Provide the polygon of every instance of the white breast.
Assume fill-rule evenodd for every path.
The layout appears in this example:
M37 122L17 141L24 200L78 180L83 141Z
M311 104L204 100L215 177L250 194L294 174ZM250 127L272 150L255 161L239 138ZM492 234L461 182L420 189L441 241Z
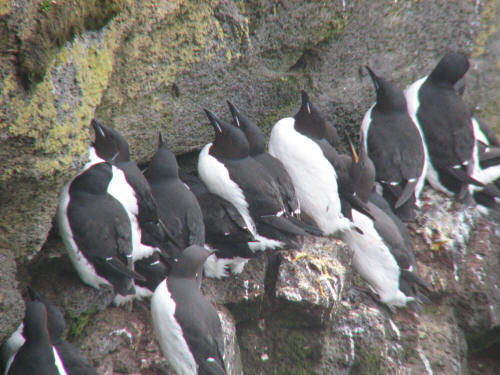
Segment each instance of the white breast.
M159 284L155 291L151 300L151 311L154 330L163 353L178 375L197 375L197 365L193 356L183 336L183 332L181 327L175 318L176 304L171 295L168 289L167 278Z
M9 369L17 353L25 341L23 334L23 330L24 326L22 322L21 323L16 330L3 345L1 353L2 357L2 361L5 365L4 375L7 375Z
M472 177L484 184L488 184L500 178L500 165L491 166L485 169L482 169L479 164L479 150L477 146L477 142L480 142L486 145L489 145L489 141L485 135L481 130L479 124L475 118L472 118L472 122L475 140L474 144L473 153L473 170ZM477 190L481 190L482 188L477 186L469 185L471 191Z
M74 240L73 235L67 215L67 208L70 202L69 187L73 180L72 180L62 188L57 214L57 219L58 221L60 234L71 261L76 270L83 282L97 289L99 289L101 285L111 285L108 281L97 274L92 264L85 258Z
M124 172L120 169L114 166L112 168L113 176L109 184L107 192L121 203L125 209L129 218L131 224L132 246L133 251L132 252L134 262L149 256L153 254L157 249L150 246L146 245L141 242L142 235L138 220L139 209L135 191L127 182Z
M353 265L359 273L370 285L378 294L382 302L390 306L402 306L414 298L405 296L399 289L399 285L400 269L396 261L383 241L373 226L373 222L366 216L353 209L352 212L354 224L363 231L363 235L354 230L343 232L341 238L345 242L354 250Z
M341 215L339 198L337 188L336 171L324 156L320 148L315 142L294 130L294 118L286 118L277 122L272 129L269 145L269 153L280 160L291 177L300 204L301 210L314 220L323 233L327 235L333 234L340 230L344 230L350 227L349 221Z
M427 75L415 82L404 91L406 99L408 113L419 133L422 141L424 156L424 165L422 173L418 179L415 189L415 193L417 200L416 204L420 206L419 197L424 186L425 178L431 178L435 184L437 183L444 188L437 179L437 174L434 168L430 164L430 161L424 135L417 118L417 114L420 104L418 98L418 91L427 78ZM431 166L433 170L433 175L429 177L428 172Z
M219 196L231 202L237 209L243 218L247 226L253 235L257 234L254 222L249 213L248 209L248 205L243 192L239 186L230 178L229 173L225 165L209 154L212 143L208 143L200 152L198 163L198 172L200 177L207 187L210 192Z
M59 373L59 375L67 375L67 373L64 367L63 363L55 346L52 346L55 362L56 367Z

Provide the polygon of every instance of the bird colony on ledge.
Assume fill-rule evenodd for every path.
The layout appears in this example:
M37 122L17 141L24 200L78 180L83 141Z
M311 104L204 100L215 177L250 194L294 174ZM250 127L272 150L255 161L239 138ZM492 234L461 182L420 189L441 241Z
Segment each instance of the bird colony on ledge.
M431 73L410 85L405 92L367 68L376 92L376 100L366 113L361 124L358 153L349 138L350 155L338 153L339 136L303 90L301 107L295 115L279 120L272 129L267 150L265 136L259 127L228 101L234 124L225 123L209 110L204 110L214 131L214 141L203 147L199 155L197 176L180 172L175 156L160 133L157 151L146 170L142 171L130 158L128 142L118 131L93 120L95 139L89 150L89 163L62 189L57 217L61 235L73 266L83 282L92 287L112 286L115 293L114 304L150 297L153 328L163 353L177 374L226 374L221 324L216 310L200 291L203 276L219 278L241 273L249 258L261 251L279 249L300 249L305 236L330 236L341 239L353 250L353 265L384 304L391 308L406 308L418 313L429 300L425 295L432 287L417 274L413 245L405 224L414 220L425 179L435 189L464 203L495 207L500 197L500 143L488 125L474 117L462 98L469 62L462 53L451 53L442 58ZM60 338L65 322L58 308L31 291L33 301L28 302L24 322L8 341L3 354L9 360L5 373L11 375L34 373L53 374L97 373L73 346Z

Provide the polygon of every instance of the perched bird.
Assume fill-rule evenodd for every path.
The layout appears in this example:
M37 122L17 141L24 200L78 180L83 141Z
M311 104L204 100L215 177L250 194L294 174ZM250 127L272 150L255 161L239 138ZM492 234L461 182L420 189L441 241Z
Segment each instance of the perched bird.
M383 196L393 207L395 212L405 221L411 221L415 219L414 208L424 184L427 167L426 151L421 133L408 114L406 101L403 91L396 86L375 74L371 69L367 67L375 88L377 97L376 101L366 113L361 126L369 156L375 165L376 179L383 187Z
M168 246L169 242L179 250L180 247L164 224L159 218L157 204L152 194L149 184L135 162L130 159L129 146L122 134L116 130L103 125L94 118L91 123L95 130L95 140L93 146L95 155L105 160L113 157L113 164L125 174L125 182L109 192L124 205L131 219L133 242L133 261L151 256L156 251L160 251Z
M150 185L153 196L157 203L159 217L182 250L191 245L205 246L205 230L202 211L196 198L187 185L182 182L179 177L179 169L175 155L167 147L164 138L160 132L158 149L144 174ZM155 271L159 270L160 264L152 256L143 260L140 265L141 271L145 267L143 275L148 279L150 274L158 282L164 279L166 274L160 279ZM177 248L171 248L168 253L178 256ZM200 271L199 276L200 286L202 279L202 274ZM157 287L154 285L153 291Z
M66 325L64 317L60 309L49 301L40 295L32 288L28 287L30 296L33 301L41 301L45 306L47 314L47 326L54 353L56 360L61 362L65 370L68 375L97 375L97 371L93 368L89 362L76 347L62 338ZM11 352L12 359L25 341L22 332L24 325L22 322L19 332L15 331L14 335L18 334L20 336L15 340L19 343L16 346L11 348Z
M180 180L179 173L179 169L175 155L166 147L165 140L160 132L159 139L158 149L149 166L145 171L144 174L151 187L151 190L158 206L158 210L160 218L181 248L183 249L191 245L198 245L203 246L205 243L205 228L203 220L203 215L200 206L196 197L185 183Z
M341 211L344 216L352 221L351 210L353 208L367 216L371 216L364 203L359 200L355 193L350 176L351 156L339 153L333 144L331 136L333 133L331 129L335 129L332 125L325 121L324 116L318 108L310 101L307 93L302 90L302 105L297 117L316 129L315 133L310 133L306 131L303 133L319 145L324 156L328 160L335 170L337 177L338 193L341 204Z
M258 126L245 116L241 114L235 106L229 100L228 103L236 126L244 132L249 145L249 155L256 160L267 170L270 175L274 177L287 210L290 214L300 216L300 210L299 203L295 193L295 189L288 173L279 159L275 158L266 151L266 142L264 134Z
M484 187L472 186L474 201L487 207L495 207L499 201L500 193L500 141L491 127L485 122L475 116L471 110L471 118L474 134L476 151L473 154L474 166L472 177L485 185ZM461 78L454 86L455 91L462 97L465 89L465 79Z
M215 117L211 112L206 110L207 115L215 131L215 139L213 143L209 143L201 150L198 163L198 172L200 177L210 191L229 201L237 208L257 242L251 244L251 248L257 250L287 246L292 248L300 246L306 232L289 220L278 186L272 177L259 162L249 156L249 146L246 137L242 131L236 127L226 124Z
M209 256L204 264L204 272L207 277L212 277L219 278L228 276L228 271L236 274L242 272L244 266L250 258L254 257L255 253L250 247L249 243L255 240L253 235L248 228L246 222L233 204L217 195L210 193L206 186L197 176L186 174L181 172L180 177L190 188L195 195L200 205L203 215L206 232L206 243L211 247L218 250L213 255Z
M171 262L174 262L176 258L169 259L161 258L158 252L155 252L150 256L139 260L134 263L134 267L136 272L144 277L145 281L137 280L135 282L136 296L139 300L143 297L150 297L159 283L164 280L168 273Z
M302 228L310 234L317 235L321 235L321 231L313 225L307 224L300 220L300 207L291 178L280 160L269 154L266 150L266 143L264 134L259 127L245 116L241 114L238 110L229 100L228 103L236 126L244 132L249 144L249 155L261 164L264 168L275 181L277 185L283 201L286 211L288 220L293 221L293 223Z
M419 126L423 133L428 152L428 169L426 177L433 188L449 195L456 195L458 200L465 201L469 195L469 184L480 186L484 185L472 177L474 162L475 145L473 128L468 107L454 89L455 83L464 76L470 66L466 57L460 53L450 53L443 57L429 75L416 81L406 89L405 94L407 99L408 111L414 122Z
M475 140L475 148L474 163L472 177L485 185L483 186L473 186L471 189L476 202L490 208L496 206L500 200L500 146L495 145L496 137L489 127L472 116L472 121Z
M112 285L116 294L114 302L120 304L128 300L135 294L133 279L144 280L142 276L135 273L133 269L131 226L129 218L123 206L107 191L115 185L123 183L119 179L125 179L123 173L109 163L103 162L92 166L69 182L62 190L58 211L58 221L61 235L71 261L83 282L97 289L102 285Z
M272 129L269 144L269 153L280 160L291 177L301 209L321 230L324 235L333 235L340 231L351 230L351 224L341 211L341 203L338 191L337 174L333 166L325 156L321 147L315 140L324 140L325 122L321 114L309 101L307 95L303 91L301 108L294 117L289 117L279 120Z
M406 227L402 221L393 212L389 204L373 189L375 180L375 168L366 151L363 133L361 135L361 144L359 158L352 143L349 138L350 147L353 155L353 162L351 168L351 174L354 187L359 197L368 207L373 218L373 227L387 247L400 269L399 282L399 290L408 297L413 297L415 300L407 300L406 305L415 312L421 311L421 304L429 302L428 298L421 292L421 289L428 291L431 287L427 282L414 273L416 265L416 261L412 242ZM382 257L377 260L382 264L383 260ZM378 270L378 272L387 272L383 271Z
M47 326L47 312L43 302L34 300L27 303L25 316L23 322L23 334L25 341L16 354L11 364L6 373L8 375L24 375L28 374L51 375L65 375L67 374L60 360L56 355L51 342Z
M221 325L217 312L210 302L203 296L197 284L196 277L197 270L202 266L211 251L193 244L182 252L177 263L173 264L169 276L159 284L154 293L151 302L151 311L154 331L163 353L177 374L220 375L226 374L223 356L224 350L224 344Z

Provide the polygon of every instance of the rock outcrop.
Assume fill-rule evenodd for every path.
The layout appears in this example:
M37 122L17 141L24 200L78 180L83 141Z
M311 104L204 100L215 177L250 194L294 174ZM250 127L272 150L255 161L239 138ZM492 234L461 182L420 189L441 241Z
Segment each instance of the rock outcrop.
M119 373L166 374L170 371L153 338L149 316L149 301L136 302L127 310L109 307L111 290L94 291L81 283L68 261L53 222L59 192L64 182L84 163L91 134L89 122L94 115L123 132L130 144L133 159L145 163L155 151L157 130L162 130L184 168L193 168L196 152L213 136L201 109L206 106L224 118L230 118L224 101L228 98L267 132L277 119L290 115L299 101L299 90L305 88L342 135L344 130L357 133L363 114L375 98L363 66L369 65L379 74L403 87L429 72L440 57L451 49L465 51L471 59L465 98L478 115L499 130L500 88L500 4L495 1L339 1L333 2L288 0L284 1L188 0L135 2L130 0L68 1L0 1L0 230L0 345L23 319L22 295L30 283L64 309L68 324L67 337L83 349L103 374ZM500 333L499 213L461 207L429 190L417 223L410 228L415 242L420 275L433 284L432 302L417 318L404 310L389 312L371 293L350 266L351 252L333 238L307 242L302 249L264 254L250 262L242 275L226 280L208 280L203 289L218 306L226 334L227 356L233 374L285 373L290 374L403 374L410 373L481 374L500 373L497 356Z

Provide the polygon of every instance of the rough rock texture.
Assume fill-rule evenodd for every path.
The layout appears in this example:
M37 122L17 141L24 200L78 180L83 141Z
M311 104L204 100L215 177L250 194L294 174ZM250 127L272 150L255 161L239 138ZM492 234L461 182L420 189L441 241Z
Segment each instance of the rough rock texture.
M11 252L0 249L0 284L2 287L0 290L0 315L3 317L0 320L0 344L7 338L9 334L15 330L21 321L24 315L24 304L18 289L17 287L16 272L16 266L15 261Z
M208 107L224 118L230 118L224 101L229 98L267 132L277 119L291 114L299 101L299 89L304 88L343 135L343 129L356 133L364 113L374 99L374 91L363 67L368 64L379 74L403 87L428 73L443 54L451 50L465 51L471 62L465 98L479 116L500 130L500 3L494 0L468 1L388 1L210 0L153 0L146 2L127 0L34 0L0 1L0 271L0 345L22 319L24 309L19 297L30 283L64 308L68 324L67 336L87 353L102 373L170 373L152 337L147 302L135 302L130 311L107 307L111 300L110 290L95 291L83 285L74 273L55 230L53 219L61 187L83 162L91 134L89 123L94 114L124 133L130 143L133 159L144 163L155 151L157 129L162 130L184 167L193 168L195 152L213 136L201 108ZM226 337L234 375L240 373L239 356L245 373L448 374L500 374L499 353L499 213L484 215L477 210L460 207L430 191L417 224L412 226L420 272L434 287L432 302L418 318L403 310L392 313L378 303L350 266L350 252L330 239L306 244L302 250L263 255L250 262L243 274L225 281L210 280L203 289L219 307L225 331L238 333Z

